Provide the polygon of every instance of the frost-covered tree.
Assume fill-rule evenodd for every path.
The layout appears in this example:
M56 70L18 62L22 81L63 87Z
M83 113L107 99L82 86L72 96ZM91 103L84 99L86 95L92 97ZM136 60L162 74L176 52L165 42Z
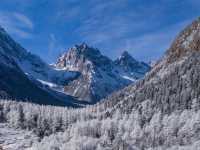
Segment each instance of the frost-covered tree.
M22 127L20 128L24 128L25 124L25 117L23 109L23 106L21 105L19 105L17 109L16 118L17 116L16 120L17 118L17 126Z
M4 106L0 105L0 122L4 122L5 121L5 117L3 109L3 107Z

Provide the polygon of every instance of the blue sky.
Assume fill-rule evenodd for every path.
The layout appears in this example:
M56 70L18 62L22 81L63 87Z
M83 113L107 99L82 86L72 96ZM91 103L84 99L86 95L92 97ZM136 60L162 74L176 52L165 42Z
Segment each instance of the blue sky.
M148 62L148 61L157 59L162 56L179 31L200 15L200 0L1 0L0 11L0 25L5 28L10 35L24 47L33 53L37 54L42 58L49 63L54 62L59 55L74 45L86 42L87 44L100 49L103 54L113 59L120 55L122 51L127 50L137 59Z

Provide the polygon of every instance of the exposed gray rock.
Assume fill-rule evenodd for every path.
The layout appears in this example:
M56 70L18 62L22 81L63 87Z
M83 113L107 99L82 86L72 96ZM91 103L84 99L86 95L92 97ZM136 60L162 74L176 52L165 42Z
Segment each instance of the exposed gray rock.
M65 86L65 92L68 94L78 98L78 99L89 102L94 103L107 96L113 92L118 90L132 83L136 80L143 77L146 72L150 70L150 68L147 64L136 61L133 57L126 52L122 54L120 58L115 61L113 61L107 57L102 55L99 50L88 46L88 45L84 43L80 45L76 45L70 49L59 58L56 64L57 68L69 71L77 71L81 73L81 76L75 80L74 80Z

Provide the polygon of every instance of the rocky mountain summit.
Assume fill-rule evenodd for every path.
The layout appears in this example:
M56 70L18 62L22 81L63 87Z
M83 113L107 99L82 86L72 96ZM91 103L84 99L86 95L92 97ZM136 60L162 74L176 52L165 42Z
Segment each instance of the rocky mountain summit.
M170 62L177 61L177 60L182 58L183 57L191 54L192 53L200 51L200 18L196 19L191 25L187 26L186 29L182 31L172 44L170 48L167 52L168 61Z
M133 82L139 78L143 77L146 72L150 70L150 68L147 64L136 61L128 52L124 52L120 58L114 61L107 57L102 55L98 49L90 47L84 43L80 45L76 45L70 49L59 58L56 64L56 67L63 70L72 71L77 71L81 73L81 76L75 80L74 80L65 86L65 92L68 94L78 98L78 99L89 102L94 103L107 96L111 93L124 87L128 85Z
M99 67L107 69L110 69L112 62L108 57L102 55L99 50L88 46L88 45L84 43L80 45L75 45L73 48L69 49L67 53L65 53L59 58L56 66L68 70L75 71L79 71L83 73L86 73L90 71L95 68ZM105 66L106 64L106 68Z
M140 62L136 60L126 51L124 51L119 58L118 58L114 61L115 65L119 66L124 72L128 74L129 77L136 79L138 79L144 76L144 74L150 70L152 68L149 65L143 62Z

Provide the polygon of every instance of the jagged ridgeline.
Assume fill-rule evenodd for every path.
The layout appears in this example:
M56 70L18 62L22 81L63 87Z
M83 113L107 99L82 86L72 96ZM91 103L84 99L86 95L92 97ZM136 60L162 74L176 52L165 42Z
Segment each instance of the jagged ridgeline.
M115 62L109 58L102 55L98 49L90 47L85 43L72 47L60 57L55 65L49 65L43 61L40 57L30 53L13 40L6 32L4 29L0 28L0 93L0 97L5 98L19 99L40 104L58 105L78 107L88 104L93 104L106 97L113 92L119 90L141 78L151 69L147 64L135 60L132 56L127 53L121 57Z
M6 121L13 126L32 130L41 138L41 142L33 141L33 145L29 146L34 150L49 150L53 149L70 150L147 150L158 150L162 149L167 150L183 149L192 150L198 150L200 146L200 57L199 45L200 35L200 20L198 19L180 33L175 40L164 56L145 77L145 78L122 90L113 94L103 101L95 105L80 109L73 109L50 107L43 107L31 104L12 102L1 102L1 116L2 120ZM14 120L11 116L13 114L17 114ZM46 135L49 137L42 138Z
M75 71L79 72L81 75L77 78L64 86L64 92L70 95L75 97L81 101L86 101L90 103L95 103L106 97L113 92L119 90L141 78L151 69L149 65L143 62L138 61L133 58L128 52L124 52L116 61L113 61L109 58L101 54L101 53L98 49L91 47L84 43L80 45L76 45L72 48L71 48L60 57L56 63L56 67L62 70Z

